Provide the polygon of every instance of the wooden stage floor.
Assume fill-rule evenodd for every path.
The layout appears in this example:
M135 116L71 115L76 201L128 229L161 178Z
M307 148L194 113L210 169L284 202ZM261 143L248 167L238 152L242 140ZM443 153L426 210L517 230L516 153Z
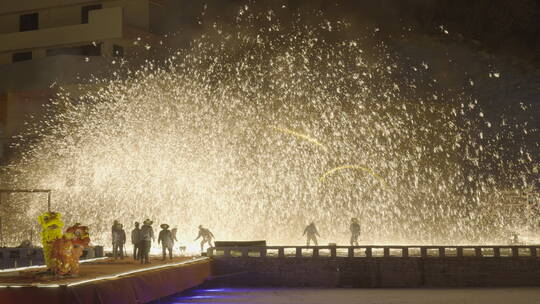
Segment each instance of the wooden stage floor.
M57 278L51 275L43 276L38 273L45 271L45 267L25 269L18 271L10 271L0 272L0 285L8 286L12 285L17 286L36 285L49 285L53 284L62 285L72 284L102 277L104 278L134 271L140 271L157 266L164 266L194 259L191 257L179 257L168 260L163 261L157 258L151 258L150 264L141 264L140 261L136 261L131 258L127 258L115 260L111 258L107 258L86 262L80 264L80 273L78 277L73 277Z
M19 303L55 303L98 303L102 304L115 303L146 303L202 284L211 274L210 259L205 257L179 257L163 261L159 258L151 258L150 264L142 264L129 258L122 260L114 260L110 258L100 259L85 262L80 264L80 275L76 277L63 277L59 278L49 275L43 275L44 267L25 269L0 271L0 303L4 304Z

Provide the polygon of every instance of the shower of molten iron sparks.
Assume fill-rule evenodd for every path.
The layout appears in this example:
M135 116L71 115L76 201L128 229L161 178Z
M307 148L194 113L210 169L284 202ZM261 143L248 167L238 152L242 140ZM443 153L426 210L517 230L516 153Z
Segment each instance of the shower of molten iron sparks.
M193 243L199 223L209 227L220 240L244 240L265 239L272 243L297 243L302 241L303 225L315 220L324 242L347 242L349 220L355 216L361 220L364 241L384 243L483 242L498 241L526 220L514 209L501 207L502 191L529 182L523 169L533 162L530 151L513 152L506 147L516 146L529 135L522 125L509 126L485 115L479 105L465 94L453 95L443 102L419 96L414 100L402 96L402 91L415 92L415 78L426 77L420 72L398 82L392 77L404 68L382 43L372 44L361 39L335 41L322 38L330 31L339 31L340 24L319 27L298 26L295 31L281 32L278 25L271 25L257 33L227 33L216 27L194 42L191 49L178 51L163 67L150 63L138 70L125 71L128 79L94 79L82 92L66 87L50 107L51 116L28 136L37 136L38 141L31 143L21 159L12 165L18 170L12 177L12 185L51 188L54 192L54 208L65 215L67 221L90 224L95 243L109 244L110 225L117 218L129 232L133 222L151 218L157 234L159 224L166 223L178 228L180 243L197 249ZM367 170L340 170L320 183L319 178L330 170L347 164L362 164ZM26 217L32 221L40 211L40 202L30 200Z

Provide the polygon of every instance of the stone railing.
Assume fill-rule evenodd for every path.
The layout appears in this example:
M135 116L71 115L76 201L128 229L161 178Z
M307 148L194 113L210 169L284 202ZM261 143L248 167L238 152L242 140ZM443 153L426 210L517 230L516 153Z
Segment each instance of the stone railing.
M405 246L401 245L393 246L382 246L370 245L368 246L264 246L242 247L225 247L209 248L206 254L210 257L219 258L252 257L257 258L273 257L280 258L391 258L494 258L539 258L540 245L525 245L513 246L509 245L483 246Z

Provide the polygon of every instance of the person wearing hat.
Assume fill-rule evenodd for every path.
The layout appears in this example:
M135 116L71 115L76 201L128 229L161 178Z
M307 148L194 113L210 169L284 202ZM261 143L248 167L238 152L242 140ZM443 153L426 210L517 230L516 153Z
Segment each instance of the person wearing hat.
M352 217L350 226L351 236L350 242L351 246L358 246L358 239L360 235L361 229L357 218L353 218Z
M194 240L196 241L200 238L202 238L201 245L201 252L203 252L205 243L208 243L210 247L213 247L212 243L212 239L214 239L215 238L211 231L209 229L205 228L201 225L199 225L199 232L198 237Z
M111 233L114 233L117 228L118 228L119 222L118 220L114 220L111 230Z
M316 247L317 246L318 246L317 236L321 237L320 236L314 222L311 222L305 229L303 235L307 235L307 246L310 246L310 241L313 241Z
M139 226L139 222L135 222L135 227L132 231L131 233L131 237L133 248L133 256L134 260L138 260L140 255L141 239L141 230Z
M154 234L154 232L152 226L150 226L154 223L149 219L147 219L143 222L143 226L141 228L140 235L141 239L140 244L141 244L140 251L140 256L141 264L145 263L149 265L149 254L151 246L151 242L155 239Z
M171 231L169 229L168 231L169 225L167 224L161 224L160 226L162 229L159 234L158 239L158 246L161 242L162 247L163 257L162 259L165 260L166 258L166 253L168 250L170 259L172 260L172 254L174 243L174 239Z

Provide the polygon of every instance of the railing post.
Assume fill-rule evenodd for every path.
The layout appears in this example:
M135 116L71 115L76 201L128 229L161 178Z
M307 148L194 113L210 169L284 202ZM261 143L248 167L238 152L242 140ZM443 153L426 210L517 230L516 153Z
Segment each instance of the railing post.
M475 252L475 256L478 257L482 257L482 252L480 247L476 247L474 248Z
M456 256L460 258L464 257L463 256L463 247L457 247L456 250Z
M519 256L519 252L517 247L511 247L512 253L512 257L517 257Z
M249 257L249 249L247 248L242 248L242 257Z
M280 258L284 258L285 256L284 252L284 248L282 247L280 248L278 248L278 257Z
M387 258L388 257L390 257L390 248L388 247L384 247L383 250L383 256Z
M537 257L537 248L535 247L530 247L530 253L531 257Z
M402 250L402 257L406 258L409 257L409 250L408 250L409 248L407 247L403 247Z
M224 248L224 257L231 257L231 250L230 248L226 248L225 250Z
M318 247L313 247L313 257L315 258L319 257L319 251Z
M500 247L495 247L493 248L494 252L494 257L500 257Z
M349 247L348 250L348 256L349 258L353 258L354 256L354 247Z
M366 247L365 250L365 254L367 258L371 258L372 256L372 248L370 247Z
M262 247L260 250L260 257L265 258L267 257L267 251L266 247Z
M296 258L301 258L302 256L302 248L300 247L296 247Z
M336 258L337 254L337 251L335 246L332 246L330 249L330 255L332 258Z
M424 258L428 257L427 256L427 248L425 247L421 247L420 249L421 253L421 257Z
M439 257L443 257L447 256L445 254L445 248L443 247L439 247Z

